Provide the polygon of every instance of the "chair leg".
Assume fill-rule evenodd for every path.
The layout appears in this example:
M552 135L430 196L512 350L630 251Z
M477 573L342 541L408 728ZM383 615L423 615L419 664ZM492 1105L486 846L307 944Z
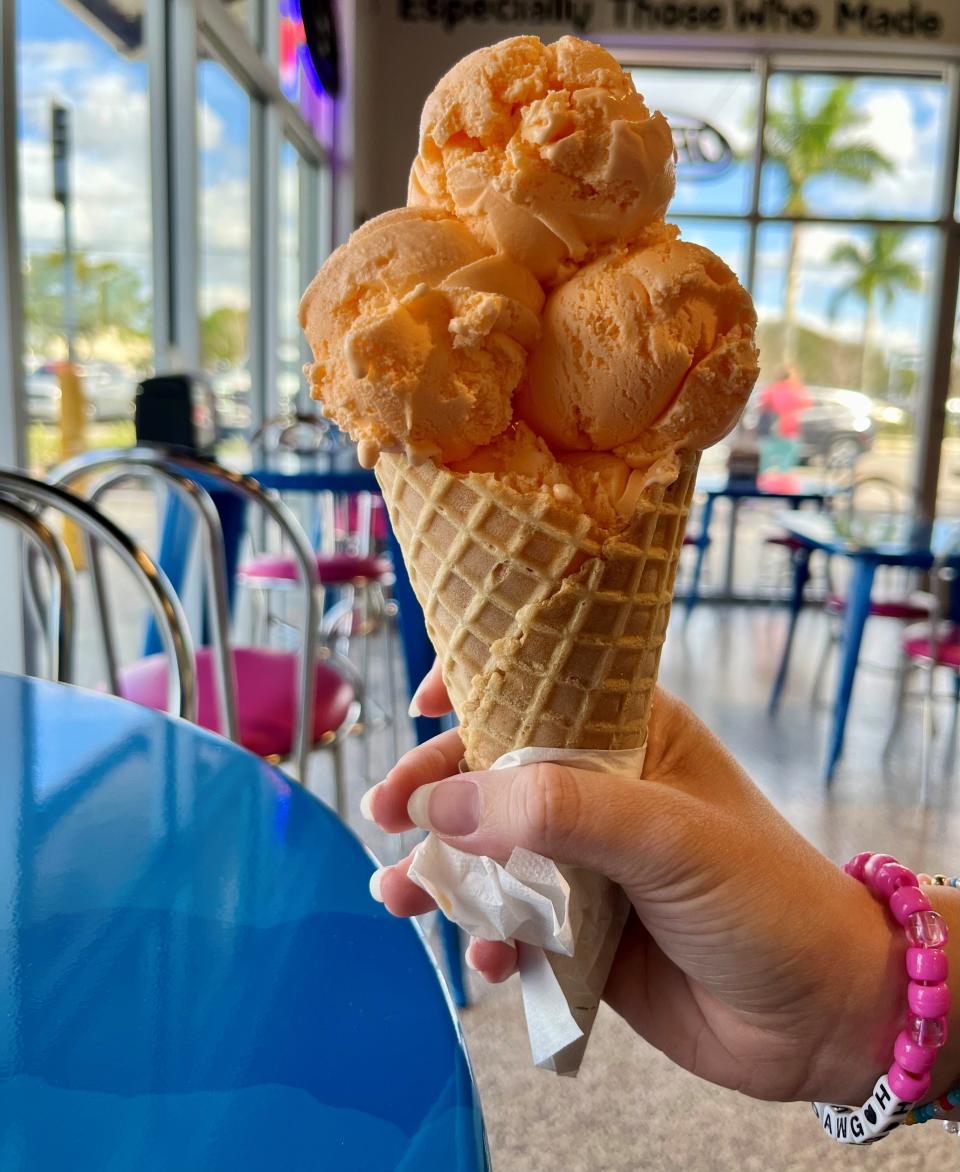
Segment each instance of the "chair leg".
M826 637L823 643L822 649L815 668L811 699L812 706L819 707L823 682L826 676L832 651L838 640L838 635L835 622L832 615L826 614L827 624Z
M331 747L334 782L335 809L341 820L346 821L347 817L348 800L346 786L346 775L344 757L344 741L338 738Z
M882 758L885 762L890 755L901 726L907 698L910 678L912 674L913 663L909 656L903 654L898 668L896 697L893 717L883 749Z
M921 779L920 802L925 806L928 800L933 744L936 733L934 710L934 687L936 667L936 659L931 659L925 667L927 674L927 681L922 700L922 711L921 716L922 730L921 753Z
M400 760L399 729L403 715L398 709L399 699L396 675L399 665L395 659L394 625L396 621L396 607L391 601L384 604L384 618L383 623L385 650L384 659L386 664L388 692L389 718L391 726L392 750L392 761Z

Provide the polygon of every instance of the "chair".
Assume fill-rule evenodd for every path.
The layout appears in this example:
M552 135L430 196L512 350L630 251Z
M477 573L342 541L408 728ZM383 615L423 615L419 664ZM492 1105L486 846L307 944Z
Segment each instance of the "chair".
M44 638L46 654L46 678L60 682L70 682L72 675L73 644L76 610L76 582L72 563L64 542L56 532L48 527L38 515L14 501L0 498L0 518L15 526L28 540L23 568L26 599L30 616ZM44 606L42 583L37 572L37 554L45 563L49 573L48 597Z
M906 514L908 507L900 486L884 477L872 476L855 479L848 490L839 491L827 499L839 525L855 537L872 526L887 527L891 537ZM890 619L906 624L927 619L929 612L925 599L916 595L916 573L911 571L904 580L902 571L889 569L887 573L888 592L870 601L870 617ZM823 608L827 619L826 638L815 668L812 701L817 704L832 651L842 638L842 620L846 610L846 598L833 581L828 561L826 569L827 590ZM884 533L872 534L882 539Z
M94 592L97 624L108 663L116 664L115 642L106 607L101 556L104 548L113 553L131 574L147 598L164 650L159 658L166 664L166 687L157 706L192 721L196 714L196 687L193 650L186 618L171 584L147 553L92 505L60 487L42 483L16 471L0 470L0 514L29 533L33 540L44 547L53 571L54 580L49 601L48 647L52 677L62 682L71 682L75 631L75 590L73 565L62 541L43 523L42 512L51 510L77 525L83 535ZM38 607L39 587L28 566L28 596L35 611ZM117 671L110 672L111 691L120 696Z
M308 527L316 550L316 570L322 586L339 589L345 596L331 614L324 615L323 632L344 639L357 633L367 633L390 611L382 590L392 577L391 563L372 547L378 535L381 542L385 539L385 512L382 501L368 493L338 501L331 492L316 494ZM323 417L298 412L275 417L262 425L251 439L251 450L261 453L267 467L277 463L279 470L301 471L312 463L315 470L330 470L339 454L347 450ZM275 551L263 550L246 561L240 569L240 580L256 593L287 589L296 578L295 559ZM346 625L345 615L353 615L359 602L359 632L354 617Z
M397 696L393 671L387 670L388 697L386 705L371 702L369 639L383 630L385 643L384 656L388 665L393 661L396 605L388 593L394 579L392 564L382 553L387 537L386 509L379 495L367 492L348 495L323 492L311 494L311 509L305 524L315 548L317 575L331 601L320 620L320 637L346 661L355 645L359 652L358 681L362 723L357 730L364 733L374 726L391 724L397 756ZM265 465L290 474L293 482L298 471L330 471L346 456L353 462L353 448L322 416L296 412L266 421L251 438L251 449L260 453ZM295 560L281 551L266 549L243 561L237 579L248 589L265 630L289 625L271 606L270 599L282 598L296 580ZM364 772L369 772L369 745L363 740ZM379 710L379 717L371 717L371 706Z
M925 604L925 622L910 625L903 631L900 662L897 672L897 695L894 715L883 751L884 760L888 760L901 726L912 675L917 669L926 673L926 685L921 694L921 803L926 804L929 782L931 747L934 735L933 704L935 697L935 679L937 668L946 668L953 674L953 724L956 729L960 709L960 627L956 620L954 595L958 576L956 562L960 552L960 527L955 527L936 558L930 574L931 591L916 595L916 602Z
M87 481L90 500L98 502L112 489L125 482L138 481L166 489L189 514L200 532L206 613L212 638L197 650L197 723L226 736L273 763L292 759L299 779L305 781L308 757L316 746L332 750L337 812L345 812L346 798L341 742L357 718L358 706L354 687L344 673L317 659L314 633L322 606L313 553L298 523L282 503L263 491L256 481L207 461L145 449L91 453L70 462L54 473L64 485ZM298 573L297 582L304 618L303 635L298 652L255 646L230 645L229 588L223 536L217 507L207 488L233 493L279 529L294 555ZM166 682L167 668L161 657L152 654L117 675L121 694L148 707L156 707Z

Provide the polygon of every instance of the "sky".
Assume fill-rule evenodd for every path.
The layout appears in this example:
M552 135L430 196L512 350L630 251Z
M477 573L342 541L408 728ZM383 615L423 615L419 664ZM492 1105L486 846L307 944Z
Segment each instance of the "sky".
M51 251L62 242L62 211L52 199L49 127L51 99L63 100L73 111L73 173L76 243L94 258L121 260L150 276L150 226L147 82L145 62L125 59L56 0L20 0L18 7L22 231L28 251ZM247 95L217 62L203 62L198 72L198 134L200 146L201 314L223 305L241 308L249 306L249 108ZM743 275L749 234L745 223L712 223L694 218L699 213L742 214L749 206L751 177L749 165L757 108L757 82L749 72L635 69L634 78L650 107L712 124L742 157L717 177L693 181L681 172L671 214L687 236L714 249ZM810 183L806 196L813 211L831 216L885 213L907 218L932 214L939 177L945 98L943 87L933 81L866 79L857 82L856 103L866 120L858 135L880 148L895 163L895 172L860 186L826 177ZM802 268L797 316L804 324L854 340L860 337L864 309L852 298L834 318L829 312L834 293L848 275L829 260L838 241L864 235L858 230L816 224L799 230L799 255ZM777 318L782 311L788 230L778 224L760 228L754 293L761 318ZM888 347L915 353L923 346L928 296L903 293L879 318L880 333ZM290 256L296 249L296 183L281 184L282 250ZM935 241L929 228L910 232L903 249L929 280ZM783 200L783 179L768 165L761 181L761 208L774 212ZM805 84L811 101L833 82L830 78L810 77ZM293 265L288 263L280 301L294 303ZM786 77L774 74L768 99L773 106L780 100Z

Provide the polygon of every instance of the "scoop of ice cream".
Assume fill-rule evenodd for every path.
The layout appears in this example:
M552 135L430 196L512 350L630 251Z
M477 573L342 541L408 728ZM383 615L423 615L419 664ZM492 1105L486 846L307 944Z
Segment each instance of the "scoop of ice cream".
M530 360L526 378L516 397L515 413L556 450L613 452L640 468L669 451L704 448L718 441L734 426L757 378L756 315L750 298L729 268L707 248L669 238L653 245L613 252L586 266L551 294L544 309L541 340Z
M642 228L662 218L674 190L674 150L670 128L660 112L652 114L616 60L600 46L569 36L547 46L534 36L518 36L466 56L443 77L425 103L421 120L419 152L410 175L408 203L442 208L464 220L479 239L514 256L547 283L567 273L599 244L630 241Z
M512 418L512 397L538 335L544 293L531 273L503 254L491 255L461 223L433 210L406 208L388 212L363 225L326 261L304 295L299 315L315 360L309 374L313 395L322 401L324 412L357 441L362 464L372 467L381 447L404 448L411 459L460 459L505 430Z

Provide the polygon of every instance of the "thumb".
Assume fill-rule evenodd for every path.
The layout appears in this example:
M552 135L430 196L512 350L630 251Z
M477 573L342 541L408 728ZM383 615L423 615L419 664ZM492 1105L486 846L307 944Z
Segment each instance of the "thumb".
M517 846L562 862L601 873L627 887L683 849L678 839L698 820L682 807L696 803L691 796L667 786L615 774L590 772L548 763L512 769L470 773L419 787L408 801L408 815L415 824L450 840L458 849L504 861Z

